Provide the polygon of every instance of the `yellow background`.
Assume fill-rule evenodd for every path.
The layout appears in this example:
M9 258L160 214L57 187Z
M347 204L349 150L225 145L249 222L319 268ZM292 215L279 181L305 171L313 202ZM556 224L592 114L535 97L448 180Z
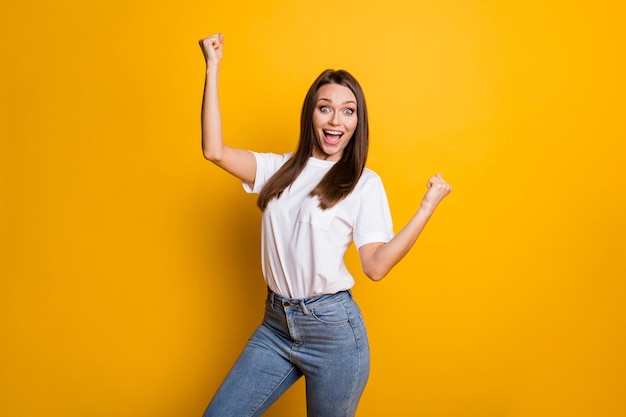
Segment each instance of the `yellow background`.
M625 7L618 1L360 1L356 2L264 1L14 1L4 2L0 16L2 43L0 131L1 178L0 411L1 416L126 417L199 416L261 316L265 289L259 270L260 213L237 182L201 157L199 119L204 67L197 39L222 30L226 40L221 87L225 135L230 144L261 151L288 152L295 148L301 102L310 83L325 68L348 68L361 82L369 102L372 137L369 166L384 178L397 230L417 209L427 177L440 170L454 187L410 255L381 283L372 283L361 272L353 249L347 259L358 281L354 291L364 312L372 346L372 372L358 416L493 417L626 416L626 233L624 184L626 177ZM304 385L301 381L267 412L267 416L304 416Z

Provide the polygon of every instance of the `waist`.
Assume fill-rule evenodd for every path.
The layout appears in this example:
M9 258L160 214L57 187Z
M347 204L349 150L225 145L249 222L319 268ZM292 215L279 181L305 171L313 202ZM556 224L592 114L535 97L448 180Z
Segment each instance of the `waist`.
M305 298L293 298L285 297L275 293L270 289L268 287L267 304L273 307L285 307L294 306L302 308L306 313L309 308L320 307L324 305L338 303L348 300L352 300L352 294L350 290L344 290L331 294L323 294Z

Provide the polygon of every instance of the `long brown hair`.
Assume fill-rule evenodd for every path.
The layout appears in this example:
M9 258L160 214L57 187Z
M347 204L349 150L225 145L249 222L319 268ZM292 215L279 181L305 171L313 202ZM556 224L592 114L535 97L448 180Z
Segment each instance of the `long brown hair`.
M310 196L318 196L321 209L328 209L347 196L354 188L359 180L365 166L369 144L369 134L367 110L364 94L361 87L355 78L345 70L326 70L320 74L310 87L305 97L301 114L299 143L295 154L269 179L260 192L257 202L258 207L263 211L271 200L279 197L285 189L291 185L302 171L318 145L315 131L313 125L313 114L316 107L317 93L320 87L327 84L335 83L349 88L356 97L357 105L357 125L352 137L344 149L341 158L329 171L312 191Z

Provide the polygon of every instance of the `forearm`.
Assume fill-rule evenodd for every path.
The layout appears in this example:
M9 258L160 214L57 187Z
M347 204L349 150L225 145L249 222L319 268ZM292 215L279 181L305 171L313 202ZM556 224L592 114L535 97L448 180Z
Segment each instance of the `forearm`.
M379 280L385 277L398 262L408 253L415 243L432 215L434 211L420 207L413 217L410 220L389 242L371 247L370 252L362 255L364 272L373 280Z
M218 89L218 70L217 66L207 66L202 107L201 121L202 127L202 145L203 153L206 159L215 161L220 159L224 146L222 134L222 125Z

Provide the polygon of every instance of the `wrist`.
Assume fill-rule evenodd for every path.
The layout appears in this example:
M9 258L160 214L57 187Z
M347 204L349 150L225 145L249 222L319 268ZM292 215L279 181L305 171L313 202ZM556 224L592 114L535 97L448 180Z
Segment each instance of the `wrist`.
M437 206L422 202L417 212L417 214L425 217L428 218L434 213L436 207Z
M219 70L219 64L215 63L207 63L206 70L207 75L214 75L218 74Z

